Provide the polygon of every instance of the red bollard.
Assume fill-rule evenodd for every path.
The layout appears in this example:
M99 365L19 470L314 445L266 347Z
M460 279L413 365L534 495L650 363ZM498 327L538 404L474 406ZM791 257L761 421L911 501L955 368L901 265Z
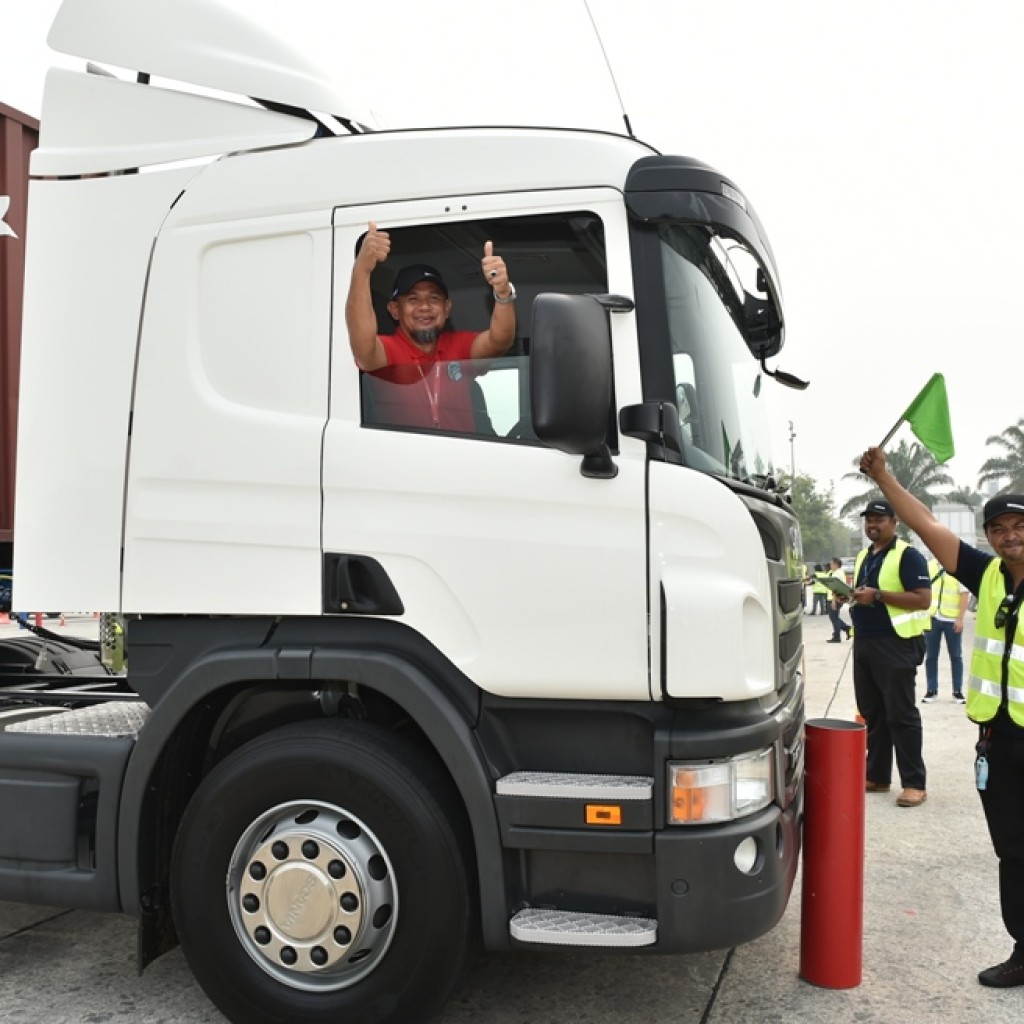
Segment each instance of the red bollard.
M41 628L43 623L43 616L41 612L36 612L34 617L35 621L35 625L37 628Z
M819 719L806 722L806 758L803 845L800 978L814 985L836 989L857 987L862 979L865 769L866 753L866 729L860 724L839 720Z

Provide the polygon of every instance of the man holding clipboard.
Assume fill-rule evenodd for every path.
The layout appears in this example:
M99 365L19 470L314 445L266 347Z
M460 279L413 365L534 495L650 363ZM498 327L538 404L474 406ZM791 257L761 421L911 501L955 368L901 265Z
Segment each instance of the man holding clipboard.
M852 594L852 589L847 585L841 560L837 557L833 557L830 564L831 574L823 579L824 584L831 592L829 608L829 617L833 627L833 636L826 642L833 643L840 643L844 631L848 640L851 635L851 627L843 621L840 613L842 606Z
M851 595L851 618L854 629L853 675L857 706L867 725L866 792L889 792L894 752L903 790L896 802L901 807L919 807L926 799L926 771L922 754L922 725L915 694L916 672L925 655L924 633L930 625L931 585L924 556L896 535L897 518L888 500L871 500L863 512L865 534L871 543L857 555L854 572L855 588Z

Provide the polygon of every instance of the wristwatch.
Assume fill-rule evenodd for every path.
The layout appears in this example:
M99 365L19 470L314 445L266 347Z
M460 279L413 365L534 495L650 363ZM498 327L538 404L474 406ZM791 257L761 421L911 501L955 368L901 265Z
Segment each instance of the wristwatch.
M509 295L503 298L499 296L495 290L493 293L495 303L502 305L512 303L516 298L516 290L513 284L509 281L509 287L510 291Z

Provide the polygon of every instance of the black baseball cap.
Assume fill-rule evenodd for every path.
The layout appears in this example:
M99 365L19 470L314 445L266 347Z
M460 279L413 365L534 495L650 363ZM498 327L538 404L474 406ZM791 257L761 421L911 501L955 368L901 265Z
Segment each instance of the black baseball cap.
M421 281L428 281L434 284L448 297L449 293L441 275L435 268L425 264L413 264L400 269L396 276L391 296L392 300L410 291Z
M895 513L890 503L885 500L875 500L868 503L861 515L862 518L870 515L879 515L895 517Z
M1002 494L994 497L985 503L983 510L983 526L987 526L991 520L1005 513L1016 513L1024 515L1024 495L1016 494Z

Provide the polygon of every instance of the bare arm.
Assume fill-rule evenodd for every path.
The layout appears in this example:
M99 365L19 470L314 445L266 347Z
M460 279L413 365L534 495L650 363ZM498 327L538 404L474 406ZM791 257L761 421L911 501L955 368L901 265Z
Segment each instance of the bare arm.
M370 222L368 232L363 241L353 266L350 287L345 307L346 321L352 353L358 367L363 371L370 372L387 366L387 355L377 335L377 318L373 306L370 282L372 272L378 264L387 258L390 247L389 234L378 231L374 223Z
M891 504L898 518L915 531L943 567L952 574L956 572L960 543L959 538L946 527L938 522L926 506L902 487L886 468L884 452L880 448L872 447L865 452L860 463L860 469L876 482L885 497ZM918 607L900 604L896 602L888 602L900 607Z
M515 302L501 303L496 301L494 305L489 328L476 336L472 343L471 358L493 358L504 354L514 342L516 323ZM487 241L484 248L484 256L480 264L485 280L493 290L496 297L505 297L511 294L511 288L505 264L502 258L493 254L493 242Z

